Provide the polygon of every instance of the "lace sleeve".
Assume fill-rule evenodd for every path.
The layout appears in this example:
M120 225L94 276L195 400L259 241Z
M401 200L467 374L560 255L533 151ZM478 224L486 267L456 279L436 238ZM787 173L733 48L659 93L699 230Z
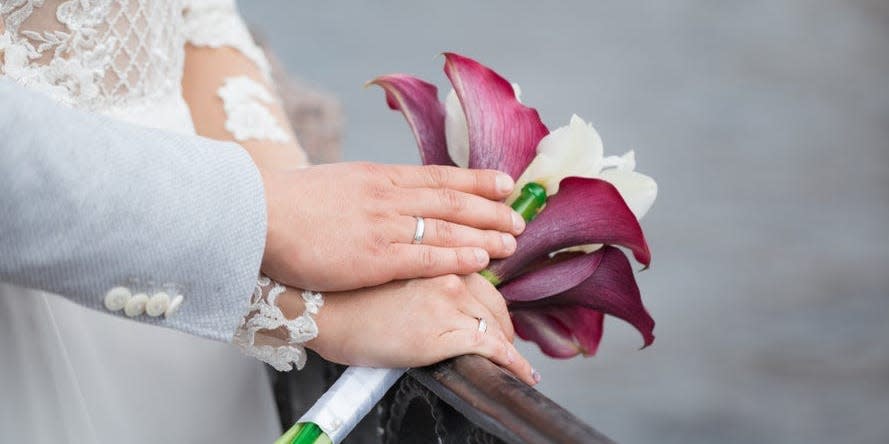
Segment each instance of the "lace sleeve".
M254 41L233 0L186 0L183 12L183 17L186 41L193 46L217 49L224 47L234 49L245 59L245 63L254 65L248 69L238 69L221 79L204 79L209 82L222 82L214 94L221 101L226 118L224 125L225 131L239 143L254 141L279 146L294 143L293 137L280 104L274 90L270 72L270 66L263 50ZM305 155L299 150L300 163L305 165Z
M248 29L239 14L234 0L185 0L184 19L186 41L194 45L218 48L225 46L236 49L253 62L261 72L266 80L270 79L270 70L269 63L263 51L254 41Z
M323 298L320 293L309 291L301 291L305 309L302 314L292 319L287 319L278 303L278 297L286 291L285 287L261 274L258 280L247 312L236 331L233 342L242 352L269 364L279 371L290 371L294 366L299 370L305 365L306 355L304 344L318 335L318 328L313 318L323 304Z

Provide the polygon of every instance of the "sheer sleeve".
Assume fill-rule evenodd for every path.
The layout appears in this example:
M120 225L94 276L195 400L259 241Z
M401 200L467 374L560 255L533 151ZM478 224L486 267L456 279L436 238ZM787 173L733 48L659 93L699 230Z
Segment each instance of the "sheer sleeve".
M279 304L278 298L287 291L296 291L283 286L265 276L259 277L246 315L237 329L232 342L244 353L269 364L279 371L290 371L294 366L301 370L306 360L305 343L317 337L319 331L314 318L323 303L323 297L320 293L309 291L300 291L304 308L303 314L288 320Z
M263 51L254 41L233 0L185 0L183 12L186 47L183 93L191 109L196 131L206 137L240 142L258 165L275 168L307 167L306 157L287 121L271 79L269 63ZM313 317L324 303L321 293L291 289L260 275L247 311L234 336L233 343L246 354L268 363L280 371L303 368L306 358L304 344L318 335L318 329ZM303 303L301 311L291 309L293 300ZM284 312L301 314L288 320ZM282 299L287 299L287 310L282 310Z

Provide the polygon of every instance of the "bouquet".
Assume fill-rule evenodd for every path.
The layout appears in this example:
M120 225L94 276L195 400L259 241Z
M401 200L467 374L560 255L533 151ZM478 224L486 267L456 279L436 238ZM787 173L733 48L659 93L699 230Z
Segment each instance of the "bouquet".
M389 108L402 112L415 136L423 163L500 170L516 179L516 190L507 202L528 221L526 229L517 239L517 249L511 257L492 261L482 273L505 297L517 335L538 345L544 354L558 359L594 355L602 338L605 314L627 321L642 334L644 348L654 342L654 321L643 305L630 260L619 247L627 249L638 263L647 268L652 258L638 220L649 210L658 193L654 179L635 171L635 158L633 150L621 156L604 156L602 141L595 129L574 114L567 125L550 132L536 110L521 103L519 87L475 60L453 53L445 53L444 71L454 88L441 103L436 86L406 74L383 75L369 82L384 89ZM279 442L286 443L340 442L406 370L351 367Z

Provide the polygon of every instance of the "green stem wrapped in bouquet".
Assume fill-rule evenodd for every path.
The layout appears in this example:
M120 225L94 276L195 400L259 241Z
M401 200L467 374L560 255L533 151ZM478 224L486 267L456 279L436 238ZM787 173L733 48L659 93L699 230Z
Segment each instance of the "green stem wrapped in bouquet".
M635 158L632 150L622 156L604 156L602 142L594 128L575 115L567 125L550 132L541 121L537 111L520 103L518 87L475 60L453 53L446 53L444 70L454 88L442 104L436 86L409 75L395 74L378 77L369 83L383 87L389 107L402 112L417 139L423 163L499 170L511 175L517 181L517 191L507 201L529 224L518 238L515 254L507 258L492 261L481 274L497 287L506 300L517 336L536 343L545 354L555 358L594 355L602 338L604 315L616 316L632 325L642 334L644 347L654 342L654 322L643 305L630 261L618 247L626 248L646 268L650 263L650 253L638 220L649 210L657 195L657 184L649 177L635 171ZM350 367L329 391L277 443L340 443L406 370Z

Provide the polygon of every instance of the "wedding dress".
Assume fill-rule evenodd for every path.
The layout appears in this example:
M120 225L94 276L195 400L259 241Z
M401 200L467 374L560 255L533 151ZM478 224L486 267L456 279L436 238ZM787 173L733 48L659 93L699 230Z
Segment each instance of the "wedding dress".
M281 433L266 371L260 362L238 352L235 347L85 309L59 296L0 284L0 442L42 443L228 443L271 442ZM192 119L181 90L185 44L216 47L229 46L243 53L266 74L269 69L261 51L252 41L231 0L0 0L0 74L45 94L62 103L145 126L194 135ZM265 278L260 278L250 309L233 341L246 352L281 369L302 365L306 357L300 344L318 333L310 315L321 303L317 294L303 293L308 313L293 320L285 319L273 301L282 288ZM231 78L219 92L229 117L225 127L239 140L257 139L280 140L286 136L262 104L273 100L260 84L245 78ZM256 336L264 331L288 330L289 338L261 342ZM47 130L52 130L53 122L46 122Z

